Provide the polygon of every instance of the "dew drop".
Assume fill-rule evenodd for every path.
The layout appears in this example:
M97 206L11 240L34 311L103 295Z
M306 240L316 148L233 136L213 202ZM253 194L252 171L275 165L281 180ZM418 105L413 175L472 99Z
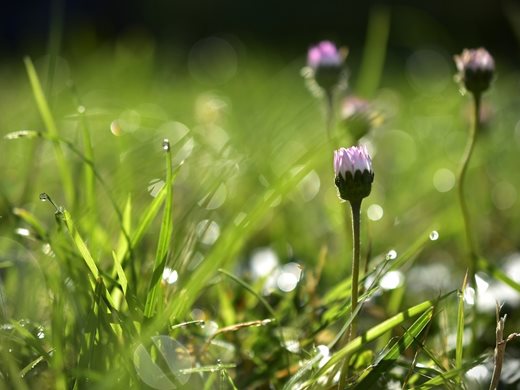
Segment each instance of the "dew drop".
M439 233L435 230L430 233L429 238L430 240L435 241L439 238Z
M39 199L44 202L49 200L49 196L45 193L41 193L39 196Z
M389 251L386 256L386 260L395 260L397 257L397 252L393 249Z
M162 145L163 150L168 152L170 149L170 143L168 139L164 139Z
M85 106L81 105L80 104L77 108L78 113L82 114L85 113L86 109Z

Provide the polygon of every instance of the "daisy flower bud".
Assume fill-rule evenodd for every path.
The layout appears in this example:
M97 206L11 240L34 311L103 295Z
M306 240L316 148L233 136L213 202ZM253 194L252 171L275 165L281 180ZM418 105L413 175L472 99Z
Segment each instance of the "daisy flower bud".
M310 75L315 81L318 86L329 93L342 82L343 68L344 61L346 57L346 50L337 48L335 44L329 41L322 41L308 50L307 61L307 66L310 72Z
M464 89L474 94L480 94L488 89L493 78L495 67L494 59L485 48L479 48L477 49L464 49L462 53L454 57L458 72L456 79Z
M338 189L338 193L340 198L347 201L359 201L370 194L374 176L371 159L365 146L355 146L348 148L340 148L334 152L334 163L335 183Z

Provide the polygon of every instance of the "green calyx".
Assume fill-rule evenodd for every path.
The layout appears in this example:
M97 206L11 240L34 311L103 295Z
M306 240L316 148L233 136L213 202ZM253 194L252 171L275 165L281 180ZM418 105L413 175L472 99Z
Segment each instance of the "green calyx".
M361 171L357 170L353 176L351 172L346 172L345 178L339 173L335 178L335 183L337 187L339 197L344 200L352 202L353 201L359 201L366 197L370 194L373 180L374 178L374 173L367 170Z

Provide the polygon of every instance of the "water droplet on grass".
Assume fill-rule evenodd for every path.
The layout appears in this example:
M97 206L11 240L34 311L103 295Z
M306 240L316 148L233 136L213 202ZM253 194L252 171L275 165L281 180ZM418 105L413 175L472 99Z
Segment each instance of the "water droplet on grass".
M168 139L164 139L162 145L163 150L168 152L170 149L170 143Z
M44 202L49 200L49 196L45 193L41 193L39 196L39 199Z
M439 238L439 233L435 230L430 233L429 238L430 240L435 241Z
M393 249L389 251L386 256L386 260L395 260L397 257L397 252Z
M82 114L86 112L86 108L82 105L79 105L77 108L78 113Z

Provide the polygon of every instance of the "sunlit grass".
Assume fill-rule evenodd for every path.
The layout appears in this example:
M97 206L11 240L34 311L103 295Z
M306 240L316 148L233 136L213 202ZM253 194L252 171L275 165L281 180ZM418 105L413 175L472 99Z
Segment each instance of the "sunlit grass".
M300 75L304 55L290 63L236 48L233 66L191 61L180 55L156 52L147 41L122 41L87 54L58 60L51 95L45 89L44 59L11 62L0 74L6 88L0 92L5 114L0 118L2 182L0 205L0 381L6 388L198 388L333 387L344 356L351 357L348 384L362 388L385 388L392 380L407 388L457 388L468 379L464 373L491 356L494 345L495 312L482 303L474 319L460 291L466 272L463 225L456 200L454 177L465 142L467 100L458 94L450 58L436 52L415 51L405 68L390 62L371 98L385 120L363 139L372 154L375 178L371 195L362 203L362 263L368 259L367 273L361 272L360 306L350 315L350 230L345 227L345 208L337 198L321 103L309 94ZM494 286L511 286L513 294L520 294L519 280L503 264L516 252L520 230L516 180L518 143L516 94L509 81L519 79L516 71L498 67L500 76L484 101L495 113L483 130L466 181L475 235L479 239L479 275ZM343 346L339 341L355 316L358 322L358 337ZM468 349L464 335L473 325L479 334L476 345ZM340 124L334 131L343 146L350 146L350 136ZM514 329L520 320L511 312L507 325ZM40 193L47 193L56 205L40 202ZM355 72L350 77L352 94L358 86ZM380 65L358 73L377 75ZM434 69L425 64L433 58L440 66ZM349 53L358 60L362 53Z

